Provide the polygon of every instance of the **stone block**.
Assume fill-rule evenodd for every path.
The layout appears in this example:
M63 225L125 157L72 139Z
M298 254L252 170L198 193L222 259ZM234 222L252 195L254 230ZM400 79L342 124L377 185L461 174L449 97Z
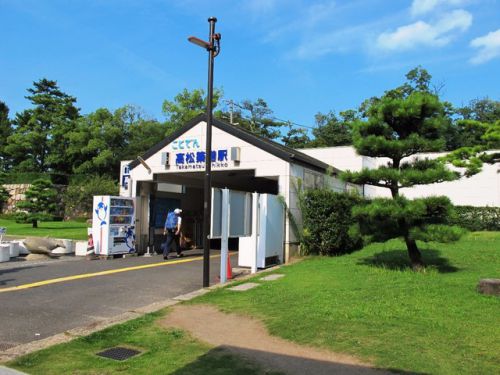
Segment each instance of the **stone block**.
M237 286L229 288L227 289L234 291L244 291L255 288L256 287L260 285L260 284L249 282L251 283L247 283L241 284Z
M478 284L477 289L480 293L489 295L500 296L500 279L481 279Z
M49 238L29 237L24 240L24 244L28 250L32 253L43 254L50 254L51 250L52 250L58 246L58 242L54 240Z
M285 276L283 275L285 274L271 274L273 275L269 275L262 278L259 280L266 281L273 281L278 279Z

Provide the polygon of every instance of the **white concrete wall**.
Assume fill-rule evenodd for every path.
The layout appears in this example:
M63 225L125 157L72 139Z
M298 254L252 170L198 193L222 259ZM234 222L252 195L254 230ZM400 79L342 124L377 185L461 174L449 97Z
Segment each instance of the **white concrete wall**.
M363 166L364 159L358 155L352 146L341 146L337 147L311 148L302 149L298 150L308 155L335 167L341 170L360 170Z
M500 166L499 164L491 165L485 164L481 173L469 178L463 177L456 181L425 185L421 185L410 188L401 189L401 193L410 198L423 197L437 195L443 195L448 196L455 205L490 206L500 206ZM385 158L373 158L358 155L352 146L337 147L312 149L306 149L302 151L307 154L334 166L339 169L344 170L348 170L359 171L363 168L375 168L388 163L389 159ZM365 196L370 197L390 197L390 193L388 189L364 185ZM426 153L415 156L422 158L426 157L431 158L436 158L447 153Z

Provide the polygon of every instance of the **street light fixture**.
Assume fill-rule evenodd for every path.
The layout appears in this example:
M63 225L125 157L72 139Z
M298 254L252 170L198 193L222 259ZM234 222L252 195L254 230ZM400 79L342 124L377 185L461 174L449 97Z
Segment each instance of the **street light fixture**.
M188 38L188 41L201 47L207 49L205 50L210 51L210 45L209 43L198 38L193 36L192 36Z
M211 211L211 180L212 128L213 96L213 81L214 59L220 52L220 43L221 35L215 33L215 24L218 20L214 17L208 18L209 26L209 40L208 42L192 36L188 38L188 41L209 51L208 68L208 81L206 131L205 165L204 188L204 204L203 227L203 287L209 287L209 274L210 239Z

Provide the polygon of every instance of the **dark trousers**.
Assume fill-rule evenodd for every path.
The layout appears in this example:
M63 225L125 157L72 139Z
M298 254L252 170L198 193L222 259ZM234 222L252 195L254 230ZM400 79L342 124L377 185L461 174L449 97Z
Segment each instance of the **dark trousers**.
M181 254L180 243L179 244L180 239L180 235L175 234L176 230L174 229L167 229L167 235L166 242L164 247L163 256L166 257L168 256L172 249L176 251L179 256Z

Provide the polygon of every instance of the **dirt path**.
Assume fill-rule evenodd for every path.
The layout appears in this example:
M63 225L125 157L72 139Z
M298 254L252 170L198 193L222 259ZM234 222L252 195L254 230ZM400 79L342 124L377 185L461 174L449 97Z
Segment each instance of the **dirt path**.
M285 340L269 335L265 327L260 321L239 315L222 313L214 307L205 305L178 305L172 308L172 312L159 323L165 327L175 327L185 330L198 339L215 346L223 347L232 352L258 363L266 370L280 371L292 375L312 374L317 375L330 374L363 375L374 374L372 375L391 374L388 372L374 369L368 364L362 362L350 356L338 354L324 350L301 346Z

